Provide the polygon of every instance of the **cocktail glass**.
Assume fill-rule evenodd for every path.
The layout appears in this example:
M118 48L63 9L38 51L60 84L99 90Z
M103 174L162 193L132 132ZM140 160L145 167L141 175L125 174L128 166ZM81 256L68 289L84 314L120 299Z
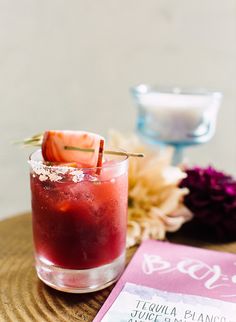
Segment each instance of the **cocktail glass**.
M32 198L33 235L35 250L36 269L39 278L48 285L56 289L67 292L80 293L90 292L105 288L117 280L125 265L125 251L126 237L128 181L127 175L128 161L127 157L115 156L105 162L101 168L81 169L74 168L67 165L48 165L42 161L41 149L32 154L29 160Z
M222 93L218 92L212 92L204 90L192 90L188 91L180 88L157 88L144 84L131 88L131 93L138 109L137 122L137 130L140 136L149 143L159 145L170 145L174 147L174 151L173 163L178 164L182 161L183 153L183 149L186 147L207 142L214 136L218 111L222 98Z

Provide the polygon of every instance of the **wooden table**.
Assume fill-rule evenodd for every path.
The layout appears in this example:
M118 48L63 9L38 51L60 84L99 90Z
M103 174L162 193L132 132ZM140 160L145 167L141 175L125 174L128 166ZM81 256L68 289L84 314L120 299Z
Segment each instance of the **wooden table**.
M34 321L41 322L47 321L57 322L92 321L98 311L111 291L112 286L104 290L88 294L73 294L63 293L50 288L42 283L37 277L34 267L31 225L31 218L30 214L25 214L0 222L0 322ZM174 242L206 248L236 253L236 242L225 244L213 244L199 241L188 238L180 231L176 234L171 234L170 239ZM127 263L137 248L133 247L127 251Z

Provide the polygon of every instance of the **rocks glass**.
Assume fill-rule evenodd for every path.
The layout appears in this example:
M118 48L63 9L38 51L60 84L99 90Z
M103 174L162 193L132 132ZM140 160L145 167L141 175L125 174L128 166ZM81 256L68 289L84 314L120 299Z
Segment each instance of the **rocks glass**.
M29 161L32 198L33 235L35 250L36 269L39 278L48 285L56 289L67 292L82 293L95 291L106 287L116 281L125 266L125 254L127 214L128 179L127 175L128 167L128 158L123 156L114 156L105 162L101 168L86 168L82 169L71 167L67 165L54 165L43 162L40 149L32 154Z

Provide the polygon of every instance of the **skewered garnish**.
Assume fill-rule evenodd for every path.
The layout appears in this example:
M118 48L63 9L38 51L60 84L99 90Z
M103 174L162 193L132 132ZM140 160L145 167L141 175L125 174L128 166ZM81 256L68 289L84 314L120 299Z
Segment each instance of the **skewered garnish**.
M103 154L107 154L124 156L141 157L145 156L141 153L131 153L123 151L104 150L105 139L101 136L90 132L82 131L72 131L66 130L62 131L50 130L45 132L42 134L38 134L24 140L23 143L26 146L41 146L42 152L43 157L45 162L62 163L72 163L76 162L78 167L102 167Z
M77 162L82 167L96 167L98 162L99 156L99 152L100 140L104 141L103 137L97 134L92 133L83 131L46 131L43 136L42 147L42 153L44 160L48 161L57 162ZM89 149L93 149L95 151L86 153L82 151L65 150L65 145L79 146L83 148Z

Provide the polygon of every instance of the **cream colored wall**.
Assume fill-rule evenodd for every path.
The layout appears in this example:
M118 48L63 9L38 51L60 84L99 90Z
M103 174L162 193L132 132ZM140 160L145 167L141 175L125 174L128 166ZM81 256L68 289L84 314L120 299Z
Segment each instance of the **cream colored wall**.
M0 217L15 214L30 208L27 165L26 161L29 151L21 150L10 144L12 140L23 138L48 128L59 129L67 128L92 130L106 134L108 128L113 127L127 132L134 129L135 112L128 90L131 85L141 82L145 82L166 85L194 86L221 89L224 93L224 102L220 113L216 136L208 145L191 150L188 154L193 162L204 164L213 163L218 167L236 175L236 145L235 140L236 102L236 0L217 1L213 0L103 0L99 1L83 0L0 0L0 127L1 131L0 140L1 183L0 188Z

